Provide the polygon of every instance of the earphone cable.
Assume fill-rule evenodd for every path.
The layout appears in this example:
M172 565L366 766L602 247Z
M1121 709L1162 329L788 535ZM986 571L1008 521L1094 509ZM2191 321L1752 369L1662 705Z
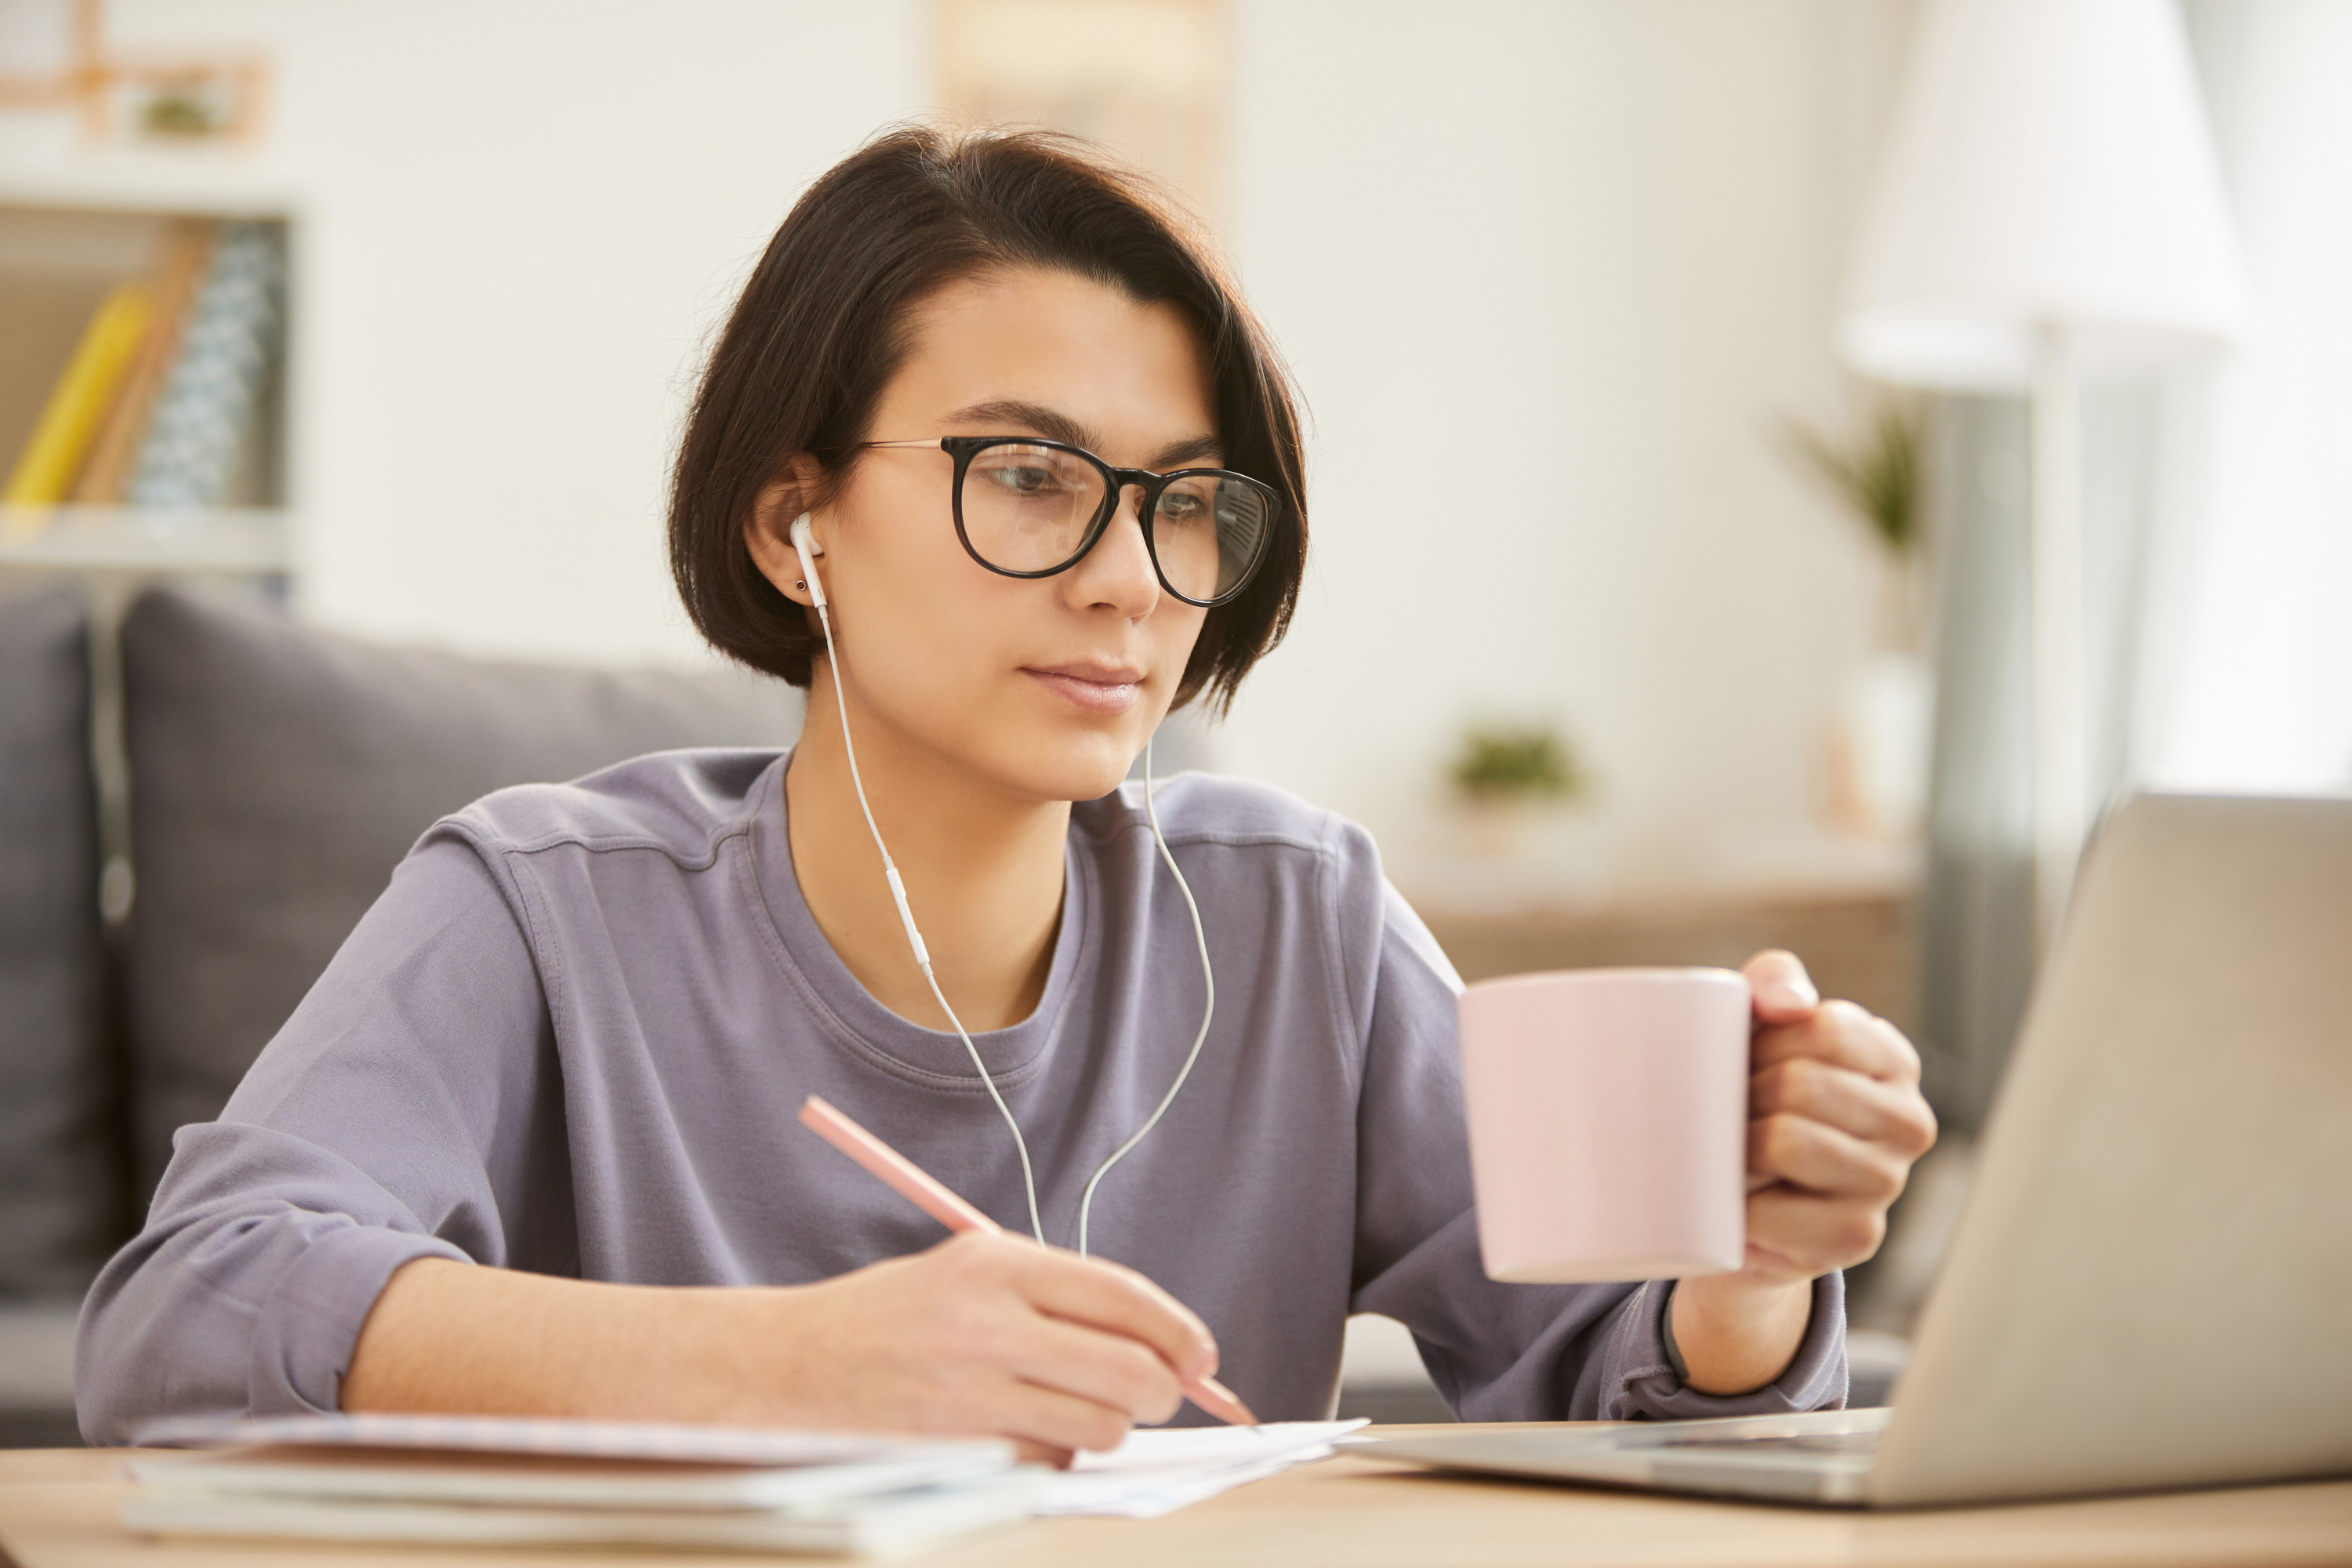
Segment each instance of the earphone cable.
M846 711L845 693L828 606L812 559L816 551L805 512L793 524L793 542L800 556L824 635L835 692L836 710L855 794L885 869L886 879L914 958L934 997L958 1035L998 1112L1013 1134L1021 1166L1033 1237L1044 1246L1043 1226L1032 1160L1022 1130L938 981L897 868L881 835L864 790ZM1160 1122L1182 1088L1200 1056L1214 1015L1214 979L1202 921L1195 897L1169 847L1156 814L1151 739L1148 736L1144 754L1144 801L1148 822L1161 860L1167 865L1187 906L1202 963L1204 984L1204 1008L1195 1038L1173 1081L1141 1126L1093 1172L1083 1190L1077 1222L1077 1253L1087 1256L1091 1205L1101 1182Z
M1098 1166L1084 1188L1078 1216L1077 1250L1081 1257L1088 1254L1088 1229L1091 1204L1102 1179L1154 1129L1173 1102L1200 1056L1213 1017L1214 983L1202 918L1194 897L1163 836L1157 816L1153 795L1152 745L1148 737L1144 758L1144 798L1148 820L1160 857L1173 876L1189 911L1202 967L1205 998L1200 1026L1189 1052L1172 1083L1144 1123Z
M900 879L877 827L863 788L848 723L838 655L830 624L829 608L820 600L817 605L836 694L836 707L854 788L883 865L919 966L934 996L965 1047L1001 1117L1012 1132L1020 1162L1034 1238L1044 1246L1043 1229L1031 1158L1022 1131L985 1066L971 1037L945 996L907 905Z

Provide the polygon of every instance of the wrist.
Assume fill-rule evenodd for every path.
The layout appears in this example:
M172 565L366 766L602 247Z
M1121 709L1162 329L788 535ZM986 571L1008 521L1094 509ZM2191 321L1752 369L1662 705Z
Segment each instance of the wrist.
M1806 1279L1759 1279L1743 1273L1678 1280L1667 1303L1667 1324L1679 1355L1677 1374L1687 1387L1709 1395L1727 1396L1752 1392L1778 1379L1793 1361L1810 1323L1813 1284Z
M677 1310L669 1326L676 1335L669 1374L677 1377L669 1396L697 1412L688 1419L780 1426L798 1425L804 1407L804 1334L799 1330L805 1289L788 1287L695 1287L673 1292Z

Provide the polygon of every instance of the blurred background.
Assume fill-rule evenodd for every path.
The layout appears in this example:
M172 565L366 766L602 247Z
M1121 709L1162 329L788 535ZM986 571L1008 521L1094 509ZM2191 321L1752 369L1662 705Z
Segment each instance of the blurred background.
M143 1203L156 1138L224 1093L425 822L484 788L660 744L789 735L793 704L717 674L675 602L660 543L665 473L703 352L767 237L805 183L883 126L912 116L1051 125L1096 137L1165 180L1216 232L1293 369L1309 412L1313 555L1296 627L1221 723L1179 716L1177 760L1271 781L1362 822L1465 976L1597 963L1731 962L1776 942L1919 1039L1948 1139L1855 1296L1888 1369L1937 1255L2077 840L2131 788L2311 793L2352 785L2352 0L1647 0L1646 4L1362 0L0 0L0 628L65 694L1 719L15 964L0 1064L28 1111L0 1237L0 1295L65 1301ZM222 833L310 807L338 764L377 781L370 854L281 866L245 889L252 942L225 948ZM58 1312L0 1314L0 1410L53 1436ZM1351 1363L1354 1409L1425 1409L1409 1357L1373 1326ZM42 744L80 750L88 784L31 783ZM26 901L40 862L79 900L57 917Z

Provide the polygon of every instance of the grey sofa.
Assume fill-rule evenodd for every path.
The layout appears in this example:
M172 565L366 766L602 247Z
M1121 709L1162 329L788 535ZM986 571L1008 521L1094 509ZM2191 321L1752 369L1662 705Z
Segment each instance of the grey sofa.
M136 599L121 620L119 647L130 805L128 915L110 926L100 918L101 847L91 742L93 624L78 588L62 585L0 598L0 1443L71 1443L70 1354L73 1312L90 1275L135 1225L180 1125L211 1117L379 891L411 842L437 816L506 784L570 778L635 753L684 745L783 743L798 730L799 694L749 675L615 672L492 662L368 644L297 626L265 608L157 589Z

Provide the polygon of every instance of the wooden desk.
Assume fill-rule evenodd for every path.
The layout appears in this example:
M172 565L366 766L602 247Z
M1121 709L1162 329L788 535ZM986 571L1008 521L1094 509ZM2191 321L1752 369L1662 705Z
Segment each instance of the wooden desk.
M918 1558L934 1568L1157 1568L1163 1564L1282 1568L1532 1568L1540 1564L1639 1564L1643 1568L1785 1568L1818 1564L1959 1565L2168 1568L2352 1563L2352 1481L1907 1514L1872 1515L1724 1504L1454 1479L1346 1455L1256 1483L1158 1521L1053 1520ZM159 1542L129 1536L115 1521L129 1487L115 1476L111 1455L84 1450L0 1451L0 1539L17 1568L518 1568L560 1561L550 1553L251 1543ZM738 1567L758 1559L737 1555L589 1552L576 1558L606 1568Z

